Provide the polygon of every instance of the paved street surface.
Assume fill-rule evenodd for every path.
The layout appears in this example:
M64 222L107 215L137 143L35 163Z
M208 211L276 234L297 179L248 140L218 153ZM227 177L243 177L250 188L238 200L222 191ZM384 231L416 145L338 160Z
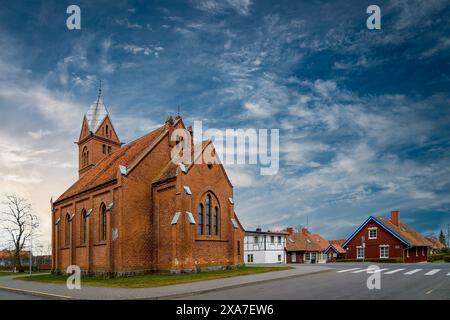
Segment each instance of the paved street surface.
M47 298L36 296L30 295L28 294L16 293L4 290L0 290L0 300L44 300Z
M82 286L82 290L68 290L65 285L29 282L13 280L12 277L0 277L0 300L11 299L157 299L189 299L193 300L214 299L235 300L312 299L444 299L450 300L450 264L378 264L381 277L381 290L368 290L366 283L368 277L374 274L367 274L367 269L372 264L364 263L353 264L345 263L339 264L315 265L295 265L293 270L207 281L155 288L132 289ZM6 291L5 287L24 291Z
M276 280L309 275L318 272L325 272L330 269L326 266L309 265L288 270L271 272L241 276L221 279L196 282L162 287L148 288L133 288L135 289L105 287L83 286L83 277L81 280L81 290L68 290L65 284L58 284L33 282L14 280L12 276L4 276L0 277L0 292L4 288L14 288L18 290L24 290L25 295L29 291L33 291L33 294L40 294L46 298L67 299L158 299L190 294L194 292L208 292L221 289L228 287L233 287Z
M194 295L184 298L189 299L231 299L249 299L253 300L294 299L443 299L450 300L450 264L376 264L380 267L381 281L381 290L369 290L366 284L368 277L372 275L367 273L367 269L371 264L343 264L328 264L327 267L332 267L333 271L325 273L267 283L260 285L253 285L227 290L223 290L206 294Z

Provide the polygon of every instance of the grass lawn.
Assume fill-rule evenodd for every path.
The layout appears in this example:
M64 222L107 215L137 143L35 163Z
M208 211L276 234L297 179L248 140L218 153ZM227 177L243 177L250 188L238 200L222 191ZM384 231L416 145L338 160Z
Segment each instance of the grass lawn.
M203 272L192 274L176 274L172 275L166 274L152 274L137 276L110 278L110 279L92 276L82 276L81 281L82 285L118 287L135 288L155 287L178 284L224 278L261 273L285 270L291 269L291 267L244 267L246 266L235 269ZM67 276L63 275L55 275L39 275L31 277L18 277L13 279L19 280L53 283L66 283Z

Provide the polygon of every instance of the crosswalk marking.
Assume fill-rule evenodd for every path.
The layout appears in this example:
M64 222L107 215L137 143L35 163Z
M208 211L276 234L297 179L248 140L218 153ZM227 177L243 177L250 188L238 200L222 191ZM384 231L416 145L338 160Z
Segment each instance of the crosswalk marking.
M413 270L412 270L408 272L405 273L405 275L411 275L420 271L424 269L415 269Z
M395 269L391 271L386 272L383 274L393 274L399 272L406 269L402 268L399 268L401 269Z
M371 269L364 269L360 270L354 271L351 273L356 273L367 272L367 270L373 270Z
M337 271L338 273L342 273L352 271L362 269L360 268L350 268L352 269L348 269Z
M448 275L446 276L450 276L450 272L446 274Z
M434 269L430 271L426 273L424 274L426 275L433 275L439 272L441 269Z

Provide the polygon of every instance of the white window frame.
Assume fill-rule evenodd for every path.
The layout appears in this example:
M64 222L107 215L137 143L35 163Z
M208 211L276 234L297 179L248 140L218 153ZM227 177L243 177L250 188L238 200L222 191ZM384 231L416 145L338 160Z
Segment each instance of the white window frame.
M249 263L253 263L254 262L253 255L254 254L248 254L247 257L247 262Z
M278 256L278 262L282 262L282 256L280 253Z
M382 259L388 259L389 257L389 245L381 245L379 246L380 250L379 253L380 251L379 258ZM387 249L387 255L382 255L383 249Z
M357 251L357 257L355 258L360 259L364 259L365 257L365 248L361 246L358 246L356 247ZM361 249L363 254L362 256L359 255L359 251L360 253L359 249Z
M370 227L372 228L368 228L368 239L370 240L377 239L377 227ZM375 235L373 238L371 235L371 231L375 231Z

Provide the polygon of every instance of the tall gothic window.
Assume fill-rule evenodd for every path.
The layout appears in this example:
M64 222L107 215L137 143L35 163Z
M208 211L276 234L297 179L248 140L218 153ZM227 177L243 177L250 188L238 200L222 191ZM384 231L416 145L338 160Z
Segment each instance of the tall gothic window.
M106 240L107 230L107 223L106 208L105 204L102 204L100 210L100 230L101 240L104 241Z
M68 246L70 245L71 232L70 231L70 217L69 213L66 214L65 229L65 245Z
M211 234L211 196L208 194L206 198L206 234L209 235Z
M203 215L204 217L203 208L203 204L199 204L198 211L198 234L203 235Z
M86 241L87 231L86 233L87 223L87 214L85 209L83 209L81 213L81 242L83 245Z
M218 207L214 207L213 225L213 233L214 235L218 235Z

